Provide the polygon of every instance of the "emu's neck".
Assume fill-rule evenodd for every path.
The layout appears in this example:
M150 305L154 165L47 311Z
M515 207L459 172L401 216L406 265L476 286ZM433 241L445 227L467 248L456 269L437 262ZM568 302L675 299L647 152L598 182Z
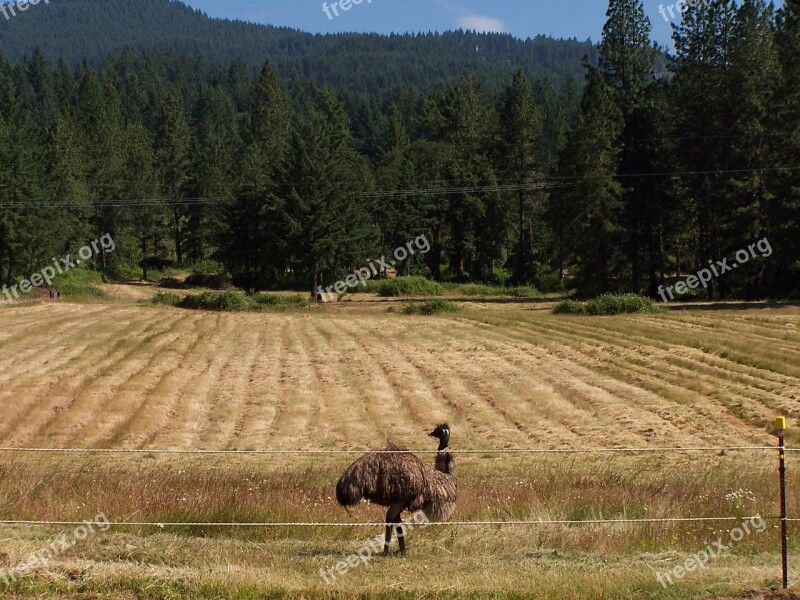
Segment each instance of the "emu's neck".
M454 475L454 466L455 460L452 454L446 449L440 449L436 456L435 463L435 469L449 475Z

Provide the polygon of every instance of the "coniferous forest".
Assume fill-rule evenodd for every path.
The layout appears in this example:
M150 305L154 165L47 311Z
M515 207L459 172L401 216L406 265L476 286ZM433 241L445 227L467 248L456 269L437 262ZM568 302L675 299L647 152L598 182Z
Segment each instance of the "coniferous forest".
M434 279L537 286L542 291L574 287L582 297L623 290L657 297L658 289L767 238L772 250L711 281L704 295L712 299L796 296L800 290L800 0L789 0L777 11L763 0L720 0L691 4L675 32L675 55L668 56L651 41L650 26L639 0L611 0L601 42L597 46L541 39L523 43L507 36L457 33L440 36L310 36L276 28L269 39L257 26L230 24L236 40L204 33L214 23L177 3L170 5L186 17L184 36L171 45L107 47L89 37L57 38L59 11L75 10L75 0L39 12L37 36L16 23L3 33L0 82L0 279L12 283L89 240L110 233L117 246L98 266L111 274L153 256L185 264L210 259L220 262L240 287L314 289L425 233L432 251L398 266L401 274L422 274ZM308 60L335 47L350 57L346 62ZM21 29L29 39L49 40L30 53L19 54ZM408 64L415 45L442 49L424 53L430 63ZM255 48L285 48L267 62L252 60ZM103 11L124 10L122 3L107 2Z

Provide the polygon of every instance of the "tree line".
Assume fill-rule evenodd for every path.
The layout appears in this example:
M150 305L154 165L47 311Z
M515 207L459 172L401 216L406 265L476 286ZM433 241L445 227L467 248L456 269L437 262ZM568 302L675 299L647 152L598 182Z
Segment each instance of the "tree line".
M99 267L112 270L157 255L184 263L211 258L221 262L240 286L250 289L289 287L312 290L425 233L432 250L400 266L401 274L423 274L438 280L533 284L545 290L572 284L582 296L622 290L655 295L658 287L767 237L774 251L769 259L755 260L709 283L708 297L785 297L800 290L800 0L788 0L779 12L761 0L718 0L690 5L675 32L676 51L667 73L657 68L664 53L653 44L641 0L611 0L597 64L587 61L583 86L532 79L521 69L494 93L471 71L430 91L401 85L370 96L331 91L299 76L285 80L269 62L255 78L237 60L223 69L194 59L128 49L94 69L86 62L74 68L63 58L53 68L40 51L13 64L0 55L0 279L10 283L91 238L110 233L118 246Z
M596 61L596 46L589 41L553 39L544 35L522 40L507 34L466 31L388 35L349 33L321 36L291 29L230 20L214 19L175 0L59 0L47 6L43 4L11 20L0 17L0 50L15 62L38 47L52 63L63 57L74 67L85 61L96 67L101 66L110 54L119 52L127 46L140 50L154 50L174 56L190 56L213 65L237 64L237 68L258 71L267 57L282 78L287 81L297 75L340 92L375 94L396 86L412 85L428 92L442 82L456 79L466 67L493 93L499 91L505 79L521 66L531 78L550 77L557 81L582 77L580 61L584 54Z
M620 289L656 295L658 286L681 273L694 273L766 237L775 249L768 260L756 261L710 282L707 293L710 298L783 296L796 293L800 285L800 75L800 1L788 0L779 12L762 0L716 0L688 5L674 31L675 53L668 78L652 78L652 64L657 51L649 40L650 26L639 0L611 0L600 49L600 66L589 70L576 126L563 151L559 165L560 175L575 178L576 187L554 196L552 222L563 243L556 253L573 271L578 289L590 294Z

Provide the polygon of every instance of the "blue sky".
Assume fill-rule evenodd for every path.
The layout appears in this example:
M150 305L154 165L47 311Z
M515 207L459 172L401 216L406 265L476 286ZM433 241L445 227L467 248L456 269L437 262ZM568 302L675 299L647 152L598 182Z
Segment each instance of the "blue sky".
M388 33L393 32L439 31L466 28L500 30L521 38L531 37L542 34L558 37L599 40L604 22L607 3L602 0L361 0L360 5L352 5L348 11L329 11L330 19L322 9L322 0L184 0L191 6L202 10L211 16L233 18L260 23L291 27L315 33L324 33L348 31ZM653 36L660 43L670 46L671 27L658 10L662 4L665 10L677 0L645 0L645 6L653 26ZM329 5L348 0L327 0Z

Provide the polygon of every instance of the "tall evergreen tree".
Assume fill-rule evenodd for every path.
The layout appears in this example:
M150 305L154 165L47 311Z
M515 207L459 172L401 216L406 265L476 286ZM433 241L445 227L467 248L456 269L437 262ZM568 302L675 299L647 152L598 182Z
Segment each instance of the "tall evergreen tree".
M684 270L694 272L707 266L709 261L724 258L726 249L719 218L727 209L725 175L715 175L720 171L729 171L731 166L731 139L728 134L732 113L729 102L727 84L735 33L736 5L732 0L713 0L709 2L687 4L681 25L676 26L674 36L676 51L672 97L673 107L673 135L677 138L675 170L690 173L682 177L679 190L681 222L678 229L693 232L686 262L678 260L675 266L677 272ZM716 279L709 284L709 297L716 298L723 290Z
M276 193L280 174L284 171L291 131L291 113L287 95L273 67L268 62L263 68L248 104L251 108L243 135L245 144L239 158L240 177L235 183L235 201L227 214L224 238L221 243L226 262L234 273L238 283L247 288L262 288L277 284L288 270L290 261L285 200Z
M440 90L427 100L421 120L421 129L429 139L451 144L458 160L458 167L449 186L457 190L450 200L446 220L449 231L448 257L451 270L455 278L461 280L471 277L477 280L491 277L493 267L502 256L509 225L508 214L503 197L496 193L483 194L472 191L476 186L492 187L497 181L491 155L497 141L497 118L477 80L470 72L466 72L457 84Z
M774 200L769 184L770 171L761 170L771 167L771 151L774 141L770 128L770 122L775 106L773 98L779 75L774 43L774 16L772 7L763 0L744 0L736 13L727 82L730 115L726 122L724 132L732 142L729 153L732 172L726 178L726 211L718 216L724 241L722 256L728 256L771 233L768 213ZM751 297L763 294L767 261L749 261L733 274L720 280L721 289L734 289L738 296Z
M626 176L624 200L626 217L625 223L626 247L633 291L638 293L642 286L643 259L643 233L652 226L647 222L652 211L651 202L640 179L628 177L637 173L647 173L652 171L648 153L642 152L653 132L653 125L647 118L648 87L653 84L653 70L658 53L651 40L651 24L645 13L642 0L610 0L600 48L600 70L615 93L615 102L621 112L624 124L618 143L621 149L619 165L619 173Z
M327 89L319 92L310 113L303 118L292 138L290 165L285 173L284 184L287 207L291 220L292 253L295 272L304 277L313 297L317 297L320 287L333 282L338 277L364 263L373 249L376 236L364 203L357 195L365 189L365 165L355 148L357 144L350 133L344 108Z
M505 183L520 186L516 193L517 223L517 239L514 251L513 280L520 284L535 280L537 275L534 263L534 233L539 233L543 207L543 193L533 191L528 187L541 181L539 147L542 128L541 117L532 89L522 70L516 73L512 82L505 90L500 109L500 172ZM542 246L542 239L537 243Z
M158 198L161 190L160 174L156 168L155 154L150 134L142 124L131 123L127 125L123 132L124 145L125 149L121 193L122 198L133 200L150 200ZM148 274L146 257L163 255L165 250L163 241L168 235L168 225L170 218L166 204L148 202L127 207L125 211L127 229L133 239L133 244L123 246L115 251L124 254L120 257L128 263L141 262L143 271L142 278L147 281Z
M775 96L771 132L774 143L772 164L790 168L777 173L772 182L773 198L768 215L770 235L776 249L774 255L769 259L765 283L772 294L785 295L793 292L797 294L797 283L800 279L800 169L795 168L800 164L800 0L786 0L778 15L775 41L780 71L780 77Z
M184 241L186 222L188 217L186 206L183 202L185 187L189 177L189 152L190 134L182 100L176 93L170 92L162 99L158 108L158 116L155 130L156 152L156 159L160 167L161 188L170 211L172 223L172 232L176 258L180 265L184 259Z
M567 196L565 208L568 212L566 233L573 242L571 246L577 270L575 280L580 295L591 295L610 291L619 284L619 280L624 273L624 260L621 243L625 237L623 190L616 177L620 152L618 141L624 122L616 103L614 90L608 85L600 72L594 69L589 69L576 130L564 153L567 164L561 171L575 180L575 186Z

